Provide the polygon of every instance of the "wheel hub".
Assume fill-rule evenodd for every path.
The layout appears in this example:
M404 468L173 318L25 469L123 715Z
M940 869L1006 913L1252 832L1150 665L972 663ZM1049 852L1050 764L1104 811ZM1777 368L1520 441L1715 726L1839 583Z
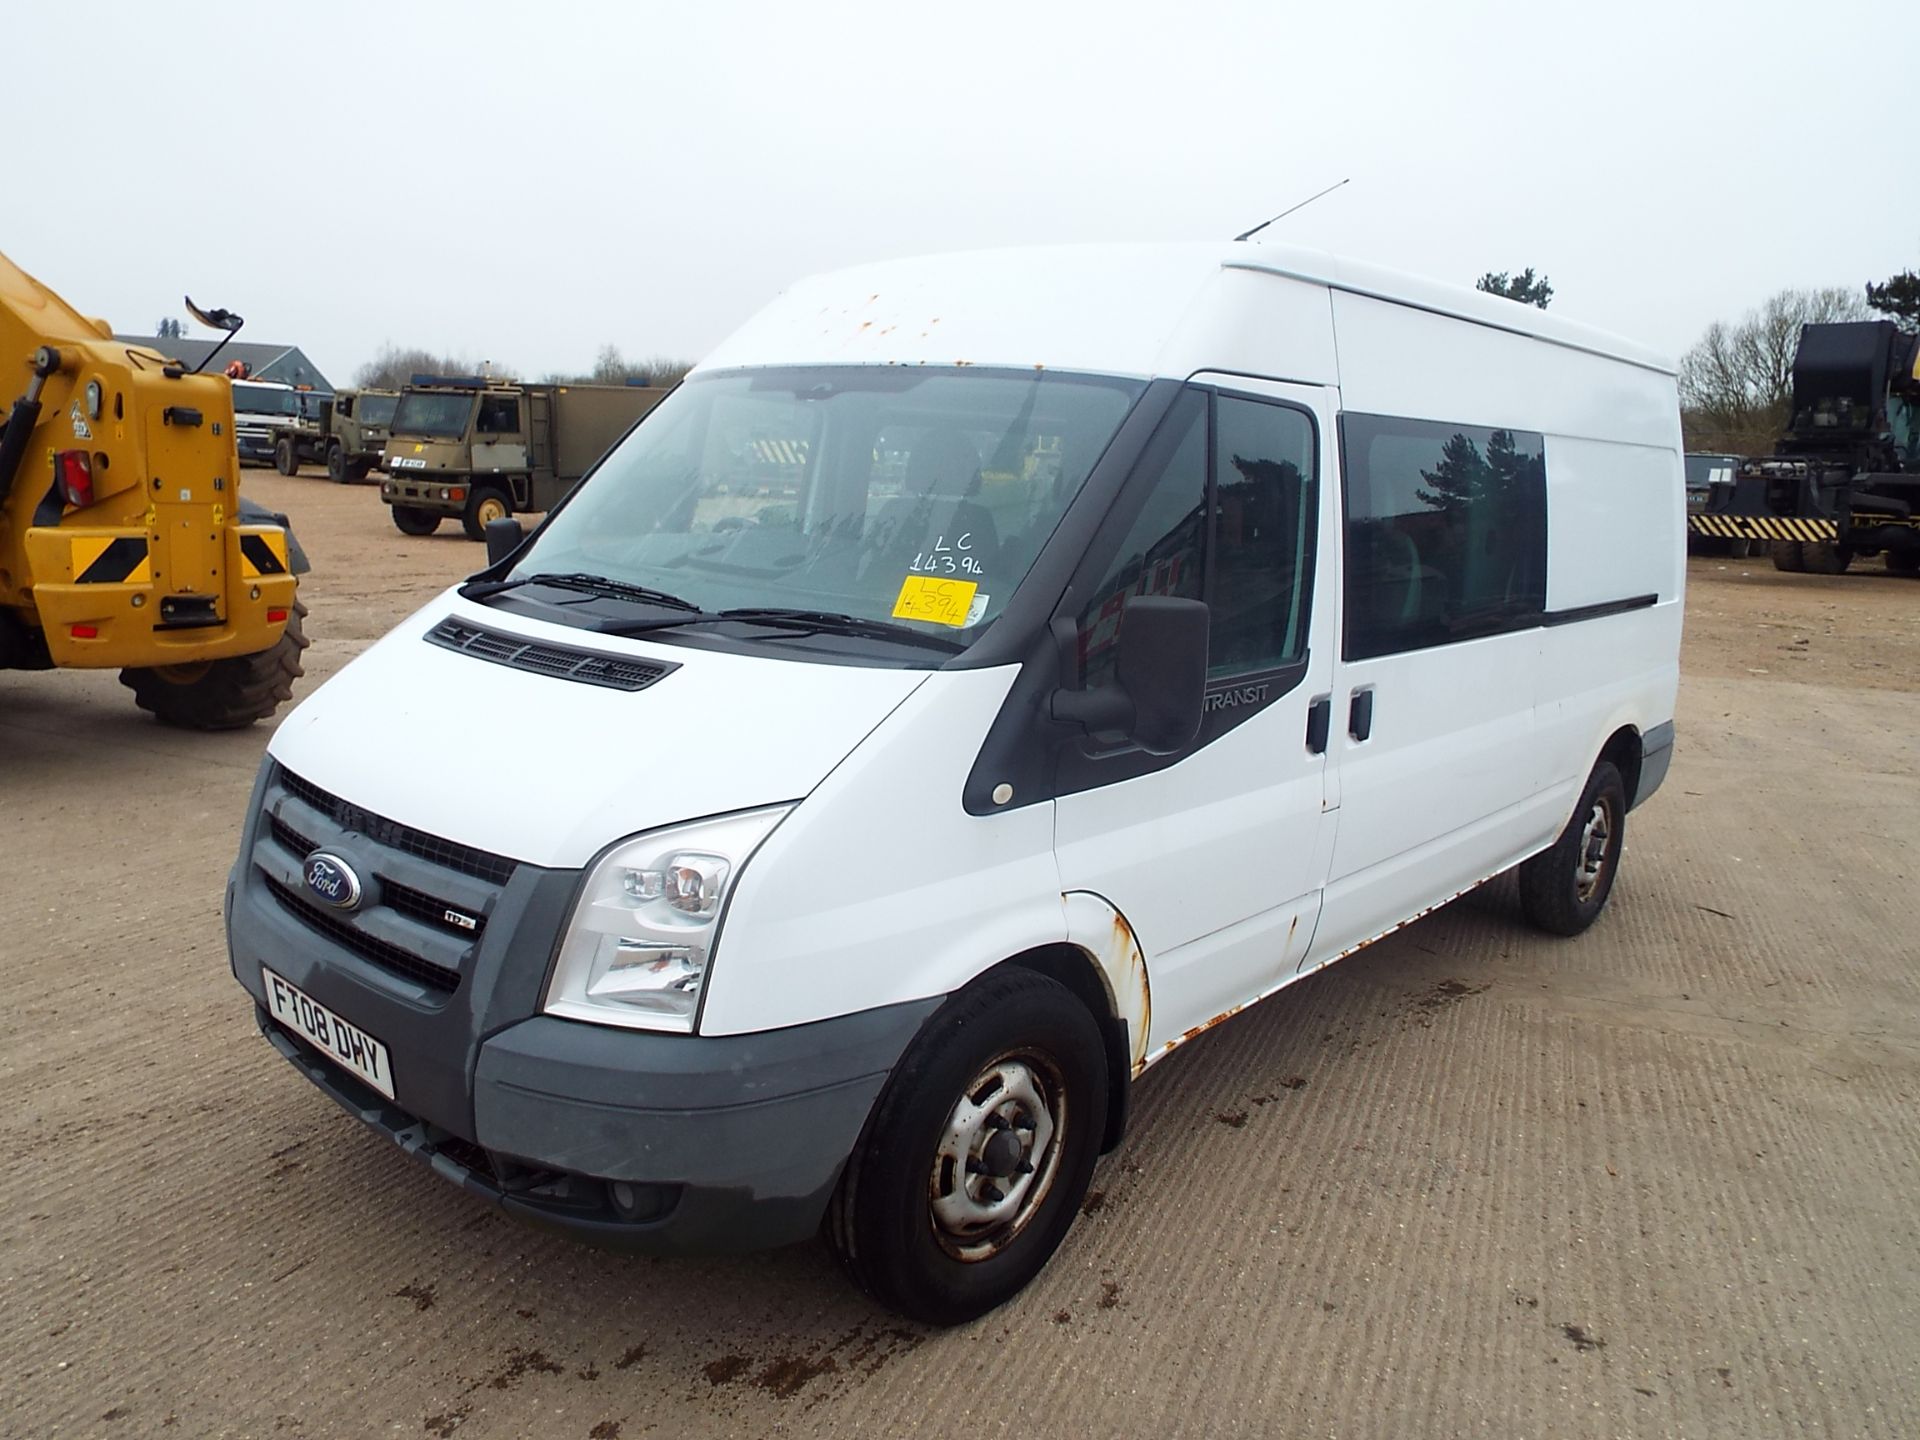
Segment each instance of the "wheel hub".
M1582 831L1575 882L1577 898L1583 903L1591 899L1599 885L1606 866L1612 842L1613 830L1611 811L1604 801L1595 801Z
M955 1103L937 1146L930 1178L930 1215L938 1243L959 1259L984 1260L1004 1248L1035 1214L1053 1181L1065 1118L1064 1088L1054 1067L1038 1057L1007 1056L985 1066Z

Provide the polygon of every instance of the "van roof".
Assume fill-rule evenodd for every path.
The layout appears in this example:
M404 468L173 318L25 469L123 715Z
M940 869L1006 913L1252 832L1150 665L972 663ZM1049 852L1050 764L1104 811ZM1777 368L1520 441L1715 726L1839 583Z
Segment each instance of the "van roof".
M1172 244L1103 244L1024 247L941 254L862 265L799 280L720 345L698 369L711 370L747 365L846 364L1018 365L1164 376L1203 356L1210 330L1232 331L1242 290L1219 284L1235 272L1353 293L1530 337L1672 375L1672 360L1645 346L1515 301L1314 250L1255 242L1210 241Z

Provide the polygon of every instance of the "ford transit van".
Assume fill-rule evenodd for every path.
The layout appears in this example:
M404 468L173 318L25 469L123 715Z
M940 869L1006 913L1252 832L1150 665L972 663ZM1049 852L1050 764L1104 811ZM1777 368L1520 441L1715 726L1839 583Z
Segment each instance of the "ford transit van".
M232 966L270 1043L341 1106L443 1176L523 1220L611 1246L656 1252L770 1247L819 1235L882 1303L936 1324L973 1318L1017 1292L1062 1241L1100 1155L1122 1143L1131 1083L1210 1026L1515 865L1527 915L1567 936L1602 914L1621 864L1629 811L1659 787L1671 757L1685 549L1682 450L1673 368L1639 347L1515 303L1280 246L1204 244L1014 250L875 265L798 283L730 339L639 424L530 536L497 521L487 570L433 600L325 684L279 726L258 781L226 900ZM390 738L408 730L437 737L433 766Z

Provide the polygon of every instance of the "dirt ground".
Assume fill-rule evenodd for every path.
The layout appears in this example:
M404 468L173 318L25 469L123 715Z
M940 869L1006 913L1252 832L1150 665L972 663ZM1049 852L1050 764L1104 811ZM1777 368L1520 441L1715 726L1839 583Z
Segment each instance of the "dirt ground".
M904 1325L861 1301L816 1246L731 1261L653 1261L605 1255L518 1228L414 1165L307 1085L260 1038L226 963L219 904L268 724L229 736L167 732L140 714L111 674L0 674L0 1148L15 1158L0 1199L0 1430L7 1436L659 1436L751 1435L1906 1436L1920 1434L1920 992L1911 904L1920 827L1920 582L1868 571L1831 580L1705 557L1693 559L1678 758L1663 792L1632 817L1629 854L1609 914L1583 939L1554 942L1523 926L1511 881L1496 882L1200 1039L1141 1083L1129 1142L1100 1166L1084 1215L1046 1275L1002 1312L947 1334ZM371 489L249 471L248 492L290 513L313 562L307 691L437 588L479 564L480 548L456 536L400 537Z

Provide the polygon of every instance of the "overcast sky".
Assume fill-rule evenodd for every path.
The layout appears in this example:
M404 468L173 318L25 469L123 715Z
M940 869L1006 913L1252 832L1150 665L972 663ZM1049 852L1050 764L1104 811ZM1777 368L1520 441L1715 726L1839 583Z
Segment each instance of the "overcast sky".
M797 276L873 258L1024 243L1228 237L1344 176L1352 182L1267 233L1468 285L1484 270L1534 266L1552 277L1555 310L1678 354L1715 318L1733 318L1782 286L1859 285L1920 264L1920 191L1910 163L1920 32L1911 0L1715 3L1372 4L753 4L119 4L11 6L5 39L9 143L0 167L0 248L86 312L141 333L192 297L244 313L247 340L300 344L338 385L387 341L503 363L526 375L589 368L599 347L696 358Z

